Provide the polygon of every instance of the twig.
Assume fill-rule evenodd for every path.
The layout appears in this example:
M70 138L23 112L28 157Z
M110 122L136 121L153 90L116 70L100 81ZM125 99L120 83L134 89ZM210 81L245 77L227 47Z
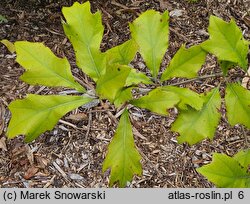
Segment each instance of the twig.
M245 141L245 144L247 148L249 148L249 144L248 140L247 135L246 133L243 125L241 125L241 127Z
M56 176L55 174L44 186L43 188L47 188L53 183Z
M215 77L219 77L223 76L223 74L221 71L220 73L216 73L209 75L201 76L191 79L180 82L179 82L172 84L169 85L173 86L181 85L185 84L198 80L199 80Z
M92 114L90 111L88 120L87 131L85 137L84 141L85 140L86 142L89 135L91 127L92 119Z
M64 179L68 181L68 178L65 172L61 169L59 165L57 165L57 164L55 161L52 163L55 168L56 168L59 173L61 173L61 175L62 175Z

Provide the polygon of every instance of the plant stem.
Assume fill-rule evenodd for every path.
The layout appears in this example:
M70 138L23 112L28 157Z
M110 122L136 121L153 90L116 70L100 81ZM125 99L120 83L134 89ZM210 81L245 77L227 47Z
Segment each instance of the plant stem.
M194 81L199 80L205 79L213 77L219 77L223 76L223 73L221 72L212 74L209 75L201 76L187 80L184 81L171 84L166 85L169 86L175 86L189 83ZM146 94L152 90L153 89L147 88L139 88L139 93L134 95L136 95L145 94ZM158 87L160 86L155 86L155 88Z
M191 79L175 83L171 84L168 84L172 86L173 86L185 84L198 80L206 79L208 78L215 77L219 77L223 76L223 73L221 72L217 73L216 73L209 75L201 76Z

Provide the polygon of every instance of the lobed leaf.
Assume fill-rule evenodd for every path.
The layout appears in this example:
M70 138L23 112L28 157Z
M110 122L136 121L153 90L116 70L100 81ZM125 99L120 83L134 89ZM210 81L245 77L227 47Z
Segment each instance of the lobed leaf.
M127 65L133 60L138 49L138 46L134 40L130 39L122 44L112 48L106 51L107 62L110 63L116 63L124 65Z
M211 92L207 93L203 97L204 104L201 110L194 110L193 108L189 108L186 110L181 110L178 117L171 127L171 130L179 133L178 142L182 143L186 142L192 145L206 138L212 139L215 133L218 124L220 120L220 114L218 110L220 109L221 100L219 92L219 88L214 88Z
M192 78L197 76L197 73L201 67L205 62L206 57L207 53L201 49L200 45L193 46L187 49L186 49L184 45L177 51L177 52L172 59L169 65L162 74L161 81L167 80L174 77Z
M245 70L247 69L248 62L247 58L248 50L248 42L243 38L243 34L239 28L236 24L234 20L232 20L228 23L217 17L211 15L210 17L208 30L210 35L210 39L202 43L202 48L211 53L217 56L220 61L226 61L234 63L236 63ZM226 67L230 69L230 66Z
M174 86L167 86L163 87L163 90L170 92L172 92L178 95L180 99L180 103L179 101L178 106L181 109L186 110L188 109L188 105L197 110L199 110L202 108L203 104L203 99L200 95L195 92L190 90L191 89L186 88L182 88Z
M134 174L141 175L142 173L142 167L140 161L141 157L138 151L135 146L134 141L131 124L129 118L128 112L129 111L125 110L122 115L114 137L108 147L108 152L103 164L103 171L105 171L111 167L110 186L112 186L118 180L120 187L125 187L128 181L132 181L131 180Z
M250 164L250 149L246 149L248 150L243 150L239 151L236 155L235 154L233 158L240 163L240 165L246 169L247 171Z
M243 188L250 187L250 175L235 159L228 156L224 154L214 153L213 155L213 159L211 163L202 167L198 168L197 171L207 178L210 181L214 183L217 187L230 188Z
M170 108L173 108L180 100L180 99L177 94L174 93L169 91L165 91L165 90L161 88L157 88L147 93L149 94L138 99L132 100L131 99L130 103L138 107L147 109L153 112L157 113L161 115L168 115L168 111L166 111Z
M68 112L80 106L92 101L93 99L83 96L63 96L55 95L43 96L31 94L28 94L27 98L20 100L16 100L10 103L9 108L12 114L12 117L9 124L7 134L10 139L18 135L22 134L26 135L25 141L30 142L38 137L39 135L48 130L52 130L60 118Z
M117 95L122 89L124 86L126 82L126 80L131 70L131 68L125 65L113 64L112 64L108 66L106 72L103 76L101 76L97 82L96 89L97 94L102 98L108 99L109 101L113 102L115 99Z
M132 38L136 41L139 46L139 51L145 61L148 68L149 68L154 79L156 79L159 71L160 65L168 47L169 23L169 18L168 11L165 11L162 15L158 12L152 10L148 10L139 16L130 26Z
M135 69L131 68L131 70L127 78L125 86L127 86L136 85L141 83L146 84L152 84L152 82L149 77L148 77L143 73Z
M99 11L94 14L91 13L90 8L90 3L86 2L82 4L76 2L70 7L63 7L62 12L66 20L63 24L64 31L67 36L71 42L73 46L76 56L76 62L79 67L94 80L96 81L101 75L105 73L106 65L106 61L105 54L101 53L100 48L101 43L104 30L101 19L101 14Z
M19 41L14 44L16 50L17 56L16 60L20 65L24 67L26 72L19 78L27 83L34 85L43 85L51 87L52 86L62 86L72 88L84 93L85 89L75 81L70 69L70 64L66 58L60 58L56 57L50 49L41 43L35 43L24 41Z
M238 84L234 84L231 83L227 84L225 98L227 112L227 116L229 123L233 126L237 124L242 124L249 128L250 128L250 91Z

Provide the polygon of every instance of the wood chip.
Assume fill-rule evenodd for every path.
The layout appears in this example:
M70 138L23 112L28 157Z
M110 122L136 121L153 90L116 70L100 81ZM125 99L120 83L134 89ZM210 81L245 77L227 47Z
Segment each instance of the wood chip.
M25 173L23 177L27 180L34 176L34 175L38 172L39 168L33 166L29 168Z
M6 142L5 144L6 138L4 137L3 136L0 140L0 149L5 150L3 151L7 151Z

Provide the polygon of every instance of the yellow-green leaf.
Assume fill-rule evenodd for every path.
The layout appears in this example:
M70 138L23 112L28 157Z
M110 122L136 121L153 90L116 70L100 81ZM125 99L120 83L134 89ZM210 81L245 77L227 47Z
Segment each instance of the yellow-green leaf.
M15 52L15 48L14 44L9 41L5 39L1 40L0 42L6 46L9 51L9 52L14 53Z
M139 16L130 26L132 38L136 41L139 46L139 51L145 61L147 66L150 70L153 77L155 79L157 78L161 62L163 58L168 47L169 23L169 18L168 11L166 11L161 15L160 13L153 10L148 10Z
M112 102L114 101L117 95L122 89L124 86L126 82L126 80L131 70L130 66L116 64L112 64L107 67L106 73L102 76L100 78L97 82L96 91L99 96L104 99L107 99Z
M35 43L24 41L17 41L15 45L17 56L16 60L19 64L25 68L26 72L21 76L21 80L25 81L27 83L34 85L43 85L51 87L56 86L72 88L84 93L85 89L75 81L70 69L70 64L66 58L59 58L53 54L53 53L49 48L45 46L41 43Z
M247 150L243 150L239 151L236 155L235 154L233 158L240 163L242 167L244 167L247 171L250 164L250 149L245 149Z
M77 65L87 74L96 81L101 75L105 73L106 59L104 54L100 52L100 46L102 39L104 28L102 24L101 18L101 14L99 11L94 14L91 13L90 8L90 2L86 2L82 4L76 2L70 7L63 7L62 12L66 20L63 24L64 31L67 36L71 42L73 46L75 52Z
M243 37L243 35L240 29L236 24L234 20L232 20L228 23L219 18L215 16L211 15L210 17L208 30L210 35L210 38L201 45L203 49L217 56L220 61L226 61L234 63L236 63L240 66L245 70L247 69L248 61L247 56L249 48L249 44Z
M178 95L180 99L180 103L179 101L178 106L180 109L187 110L188 108L188 106L191 106L193 108L197 110L199 110L202 108L203 104L203 99L200 95L195 92L190 90L191 89L186 88L182 88L174 86L166 86L161 88L166 91L171 92L172 92Z
M140 161L141 157L138 151L135 146L132 130L132 127L129 118L128 112L129 111L125 110L122 115L114 137L108 147L108 152L103 164L103 171L105 171L111 167L110 184L111 187L115 182L118 182L120 187L125 187L127 184L127 182L132 180L134 174L141 175L142 171L142 167Z
M227 84L226 92L225 97L227 113L227 116L228 120L231 125L242 124L249 128L250 128L250 91L238 84Z
M207 53L201 49L202 48L198 45L193 46L187 49L186 49L184 45L177 51L177 52L172 59L169 66L166 69L163 73L161 79L161 81L167 80L174 77L192 78L197 76L197 73L202 66L205 62L206 56Z
M177 94L174 93L169 91L165 91L165 90L161 88L157 88L147 93L149 94L138 99L132 100L130 103L138 107L147 109L153 112L157 113L161 115L168 115L168 110L169 108L173 108L180 100L180 99Z
M127 86L136 85L141 83L146 84L151 84L152 82L149 77L148 77L143 73L135 69L131 68L131 70L127 78L125 86Z
M122 44L112 48L106 51L107 61L107 63L111 64L112 63L116 63L124 65L127 65L133 60L136 53L138 49L138 45L136 43L133 39L130 39Z
M218 88L214 88L211 92L207 93L203 97L204 104L201 110L196 110L192 108L188 108L187 110L180 110L179 116L173 124L171 130L179 133L178 142L182 143L186 142L192 145L206 138L213 139L218 124L220 119L220 115L219 111L221 102L221 100Z
M117 95L115 99L114 104L116 107L120 107L122 105L126 102L132 99L132 97L133 97L131 92L133 88L134 87L130 87L128 88L123 88Z
M44 96L29 94L26 99L16 100L10 103L9 108L12 114L12 117L9 124L7 134L10 139L18 135L22 134L26 135L25 141L30 142L38 137L39 135L48 130L52 130L60 118L68 112L80 106L92 101L93 99L83 96L66 96L52 95Z
M198 168L197 171L207 178L210 181L214 183L217 187L230 188L243 188L250 187L250 175L246 170L246 169L241 166L235 159L228 156L224 154L214 153L213 155L213 159L211 163L202 167Z

